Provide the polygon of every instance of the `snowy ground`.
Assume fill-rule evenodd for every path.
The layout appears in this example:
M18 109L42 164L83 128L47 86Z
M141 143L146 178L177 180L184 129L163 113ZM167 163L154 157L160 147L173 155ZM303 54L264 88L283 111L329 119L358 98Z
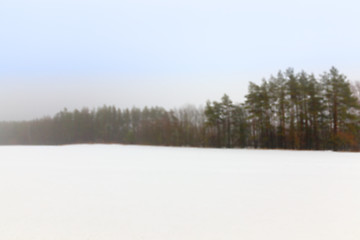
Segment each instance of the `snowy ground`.
M270 240L337 240L360 239L360 153L350 153L248 150L204 149L152 147L109 145L75 145L55 147L4 147L0 147L0 240L131 240L135 239L154 240Z

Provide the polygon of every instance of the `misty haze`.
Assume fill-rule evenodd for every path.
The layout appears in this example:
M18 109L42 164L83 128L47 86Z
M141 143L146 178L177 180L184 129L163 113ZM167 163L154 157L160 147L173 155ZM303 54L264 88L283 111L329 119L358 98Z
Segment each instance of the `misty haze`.
M288 1L282 0L256 1L150 0L51 0L5 0L0 3L0 215L0 240L63 240L144 239L148 240L183 239L304 240L358 240L360 219L360 67L359 2L352 0L338 2L319 0Z

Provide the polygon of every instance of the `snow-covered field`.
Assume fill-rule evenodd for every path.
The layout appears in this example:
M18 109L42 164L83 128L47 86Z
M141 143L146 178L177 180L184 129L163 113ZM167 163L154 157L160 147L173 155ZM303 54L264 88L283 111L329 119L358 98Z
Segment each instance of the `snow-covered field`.
M353 153L247 150L176 148L110 145L75 145L71 146L45 147L0 146L0 240L131 240L135 239L154 240L269 240L337 240L360 239L360 153Z

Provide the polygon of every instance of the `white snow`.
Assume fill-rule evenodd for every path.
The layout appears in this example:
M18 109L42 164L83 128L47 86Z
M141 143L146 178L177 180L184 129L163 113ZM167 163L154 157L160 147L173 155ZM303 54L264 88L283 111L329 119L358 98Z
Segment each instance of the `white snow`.
M135 239L154 240L280 240L339 240L360 239L360 153L264 150L207 149L107 145L73 145L52 147L38 146L0 146L0 240L131 240Z

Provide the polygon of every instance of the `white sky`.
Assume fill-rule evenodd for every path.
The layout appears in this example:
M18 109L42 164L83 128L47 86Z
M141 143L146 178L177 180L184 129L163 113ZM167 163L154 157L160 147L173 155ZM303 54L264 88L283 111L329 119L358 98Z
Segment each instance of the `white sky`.
M242 101L250 81L257 82L289 67L319 74L334 66L347 75L350 80L360 80L359 58L360 54L358 25L360 21L360 3L354 0L334 1L289 1L281 0L271 1L259 0L253 1L153 0L52 0L2 0L0 4L0 120L19 120L51 115L66 107L70 109L86 106L91 108L107 104L123 107L160 105L169 108L189 103L196 105L204 104L207 99L217 100L226 92L236 102Z

